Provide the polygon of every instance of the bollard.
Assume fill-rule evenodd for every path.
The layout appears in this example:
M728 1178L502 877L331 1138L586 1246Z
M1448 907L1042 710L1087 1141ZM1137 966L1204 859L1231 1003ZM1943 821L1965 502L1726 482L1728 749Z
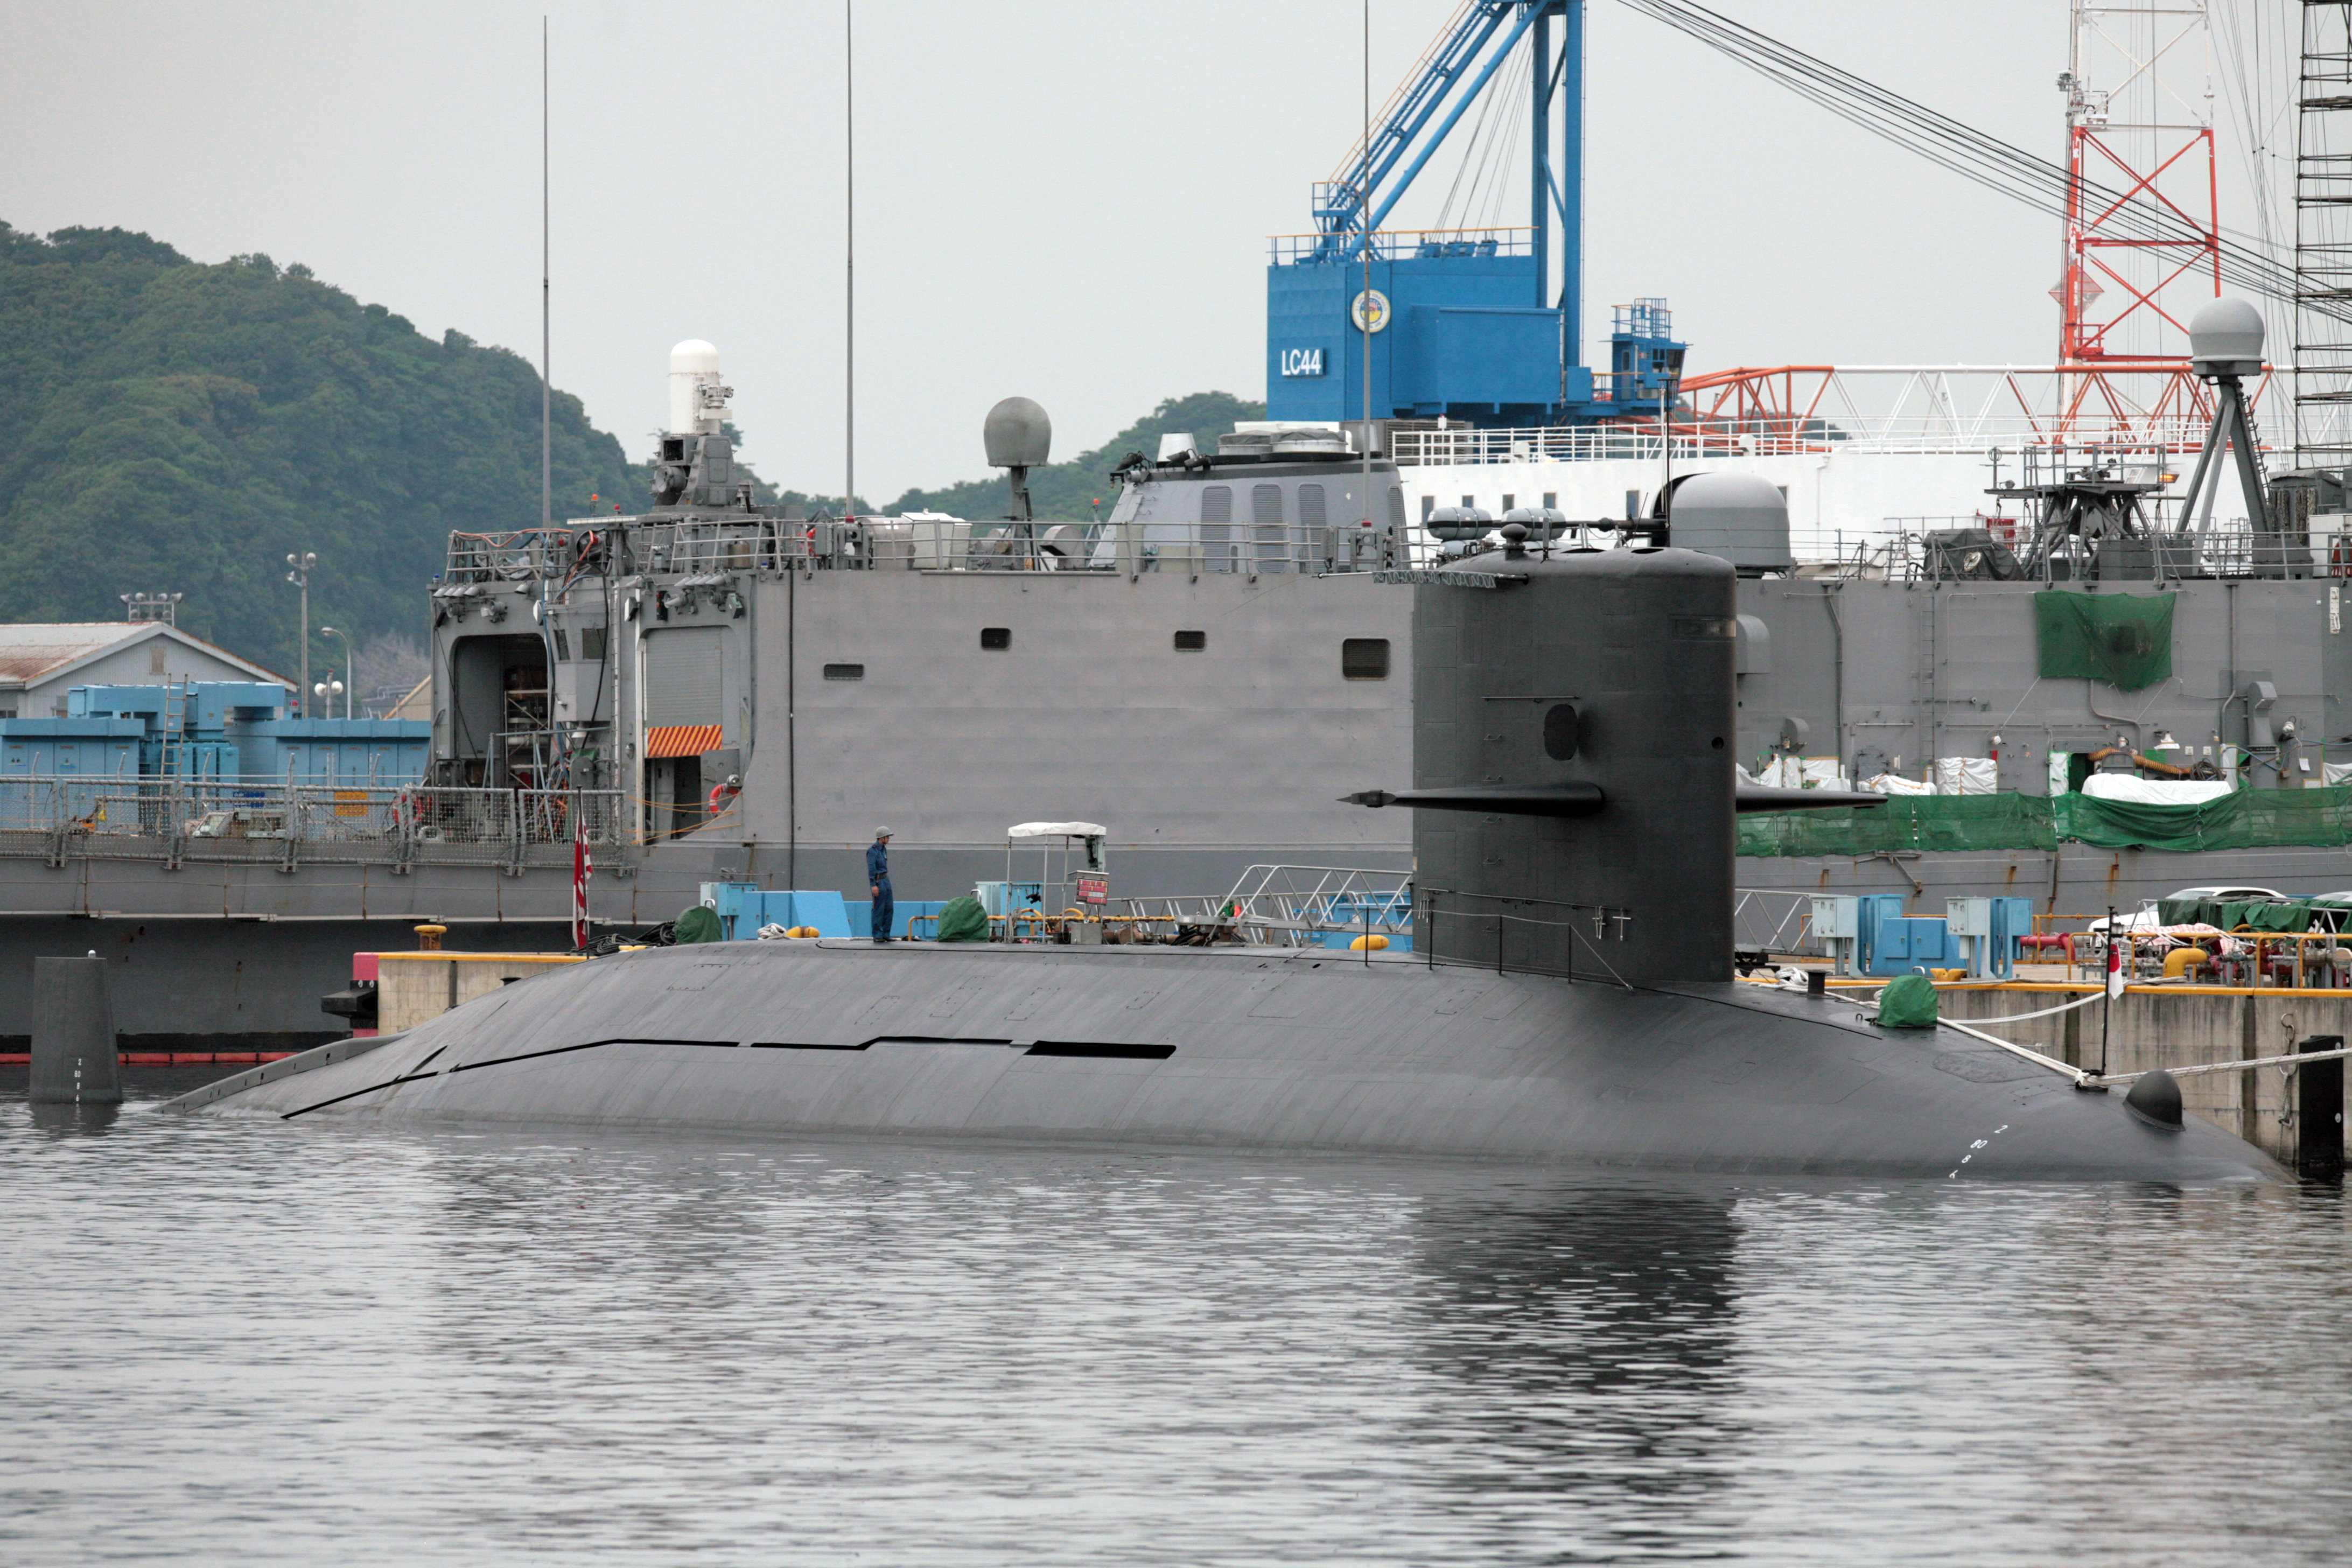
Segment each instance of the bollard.
M2300 1174L2322 1180L2340 1180L2345 1168L2345 1073L2343 1058L2294 1068L2296 1146L2294 1163ZM2341 1035L2317 1035L2300 1041L2296 1054L2341 1049L2345 1042Z
M35 1017L31 1047L30 1100L37 1104L116 1104L121 1101L117 1040L103 959L89 957L39 957L35 960Z

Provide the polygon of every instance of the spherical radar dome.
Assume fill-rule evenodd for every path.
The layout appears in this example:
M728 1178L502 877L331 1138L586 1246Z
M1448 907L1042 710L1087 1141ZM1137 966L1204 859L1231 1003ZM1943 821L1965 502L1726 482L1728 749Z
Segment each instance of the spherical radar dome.
M673 374L692 373L718 374L720 368L719 352L712 343L701 340L686 340L676 344L670 352L670 368Z
M2242 300L2222 297L2198 310L2189 324L2192 360L2203 370L2205 362L2239 366L2232 374L2252 374L2259 370L2263 349L2264 327L2262 316L2253 305Z
M988 465L1002 468L1042 467L1049 460L1051 421L1041 405L1030 398L1015 396L1002 400L987 414L983 434Z

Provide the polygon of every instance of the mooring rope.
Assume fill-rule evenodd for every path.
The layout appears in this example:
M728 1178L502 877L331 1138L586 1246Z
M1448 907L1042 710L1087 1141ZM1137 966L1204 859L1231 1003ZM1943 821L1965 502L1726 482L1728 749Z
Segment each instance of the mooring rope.
M2011 1053L2026 1060L2065 1076L2078 1087L2088 1089L2132 1083L2156 1070L2165 1071L2177 1078L2214 1073L2254 1070L2268 1067L2293 1068L2305 1064L2352 1058L2352 1047L2252 1058L2243 1058L2114 1074L2090 1072L1955 1020L1939 1018L1938 1024ZM2097 994L2061 1007L1986 1022L2005 1022L2014 1018L2044 1016L2099 999Z
M2007 1015L1979 1020L1982 1022L2008 1023L2048 1016L2089 1005L2101 999L2105 992L2095 991L2091 994L2056 1006L2021 1014Z
M2208 1063L2163 1068L2176 1078L2210 1073L2252 1070L2267 1067L2296 1067L2304 1064L2352 1058L2352 1047L2308 1053ZM2085 1075L2088 1082L2102 1084L2118 1084L2130 1082L2147 1075L2143 1072L2106 1075Z

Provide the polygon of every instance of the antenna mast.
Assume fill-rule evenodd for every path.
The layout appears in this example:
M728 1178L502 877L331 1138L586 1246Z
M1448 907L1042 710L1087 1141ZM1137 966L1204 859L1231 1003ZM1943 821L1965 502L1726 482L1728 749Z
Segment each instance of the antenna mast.
M1362 389L1360 437L1362 462L1362 519L1368 528L1372 522L1372 248L1369 236L1362 250L1361 315L1362 337ZM1371 138L1370 0L1362 0L1362 99L1364 146L1370 148Z
M845 0L845 483L844 513L845 519L855 515L855 298L854 277L855 226L854 98L854 0Z
M2061 280L2052 291L2061 309L2060 363L2084 371L2113 367L2176 372L2184 366L2188 318L2221 292L2217 162L2212 118L2212 42L2206 0L2143 0L2137 4L2072 0L2068 68L2057 82L2066 98L2068 180Z
M549 83L549 23L546 16L542 15L542 489L541 531L551 531L551 300Z
M2293 383L2296 464L2305 468L2340 468L2352 461L2352 433L2346 426L2352 410L2352 333L2339 313L2344 300L2352 295L2352 5L2307 3L2303 6L2294 195L2295 311L2293 321Z

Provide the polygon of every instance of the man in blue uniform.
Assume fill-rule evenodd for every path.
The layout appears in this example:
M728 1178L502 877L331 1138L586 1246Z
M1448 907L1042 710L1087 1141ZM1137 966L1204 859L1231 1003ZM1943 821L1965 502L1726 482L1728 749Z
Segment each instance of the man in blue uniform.
M888 874L887 845L892 832L887 826L877 828L875 840L866 852L866 862L872 900L870 934L877 945L893 941L890 933L895 903Z

